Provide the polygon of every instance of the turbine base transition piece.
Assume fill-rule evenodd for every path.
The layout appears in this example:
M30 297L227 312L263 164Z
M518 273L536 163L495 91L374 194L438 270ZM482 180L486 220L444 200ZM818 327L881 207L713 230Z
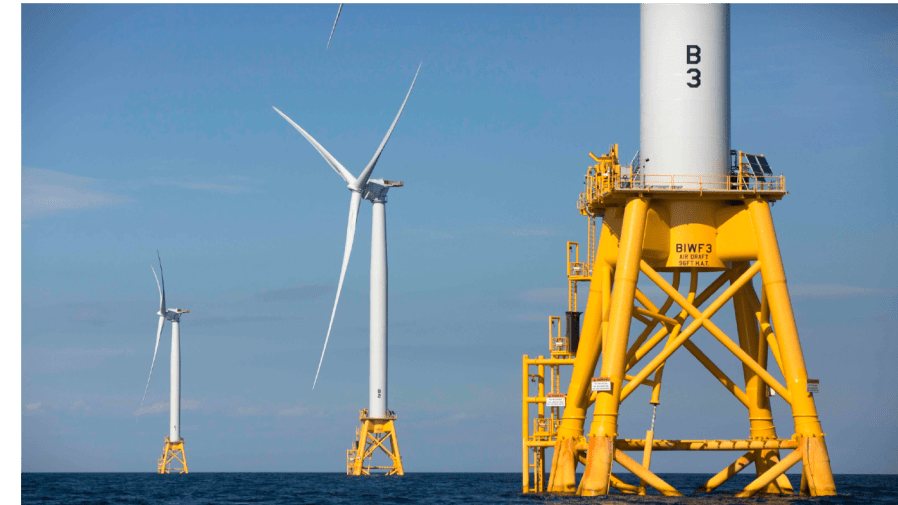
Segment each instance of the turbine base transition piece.
M186 456L184 450L184 439L182 438L176 442L171 442L169 437L165 437L165 444L162 456L158 461L157 474L181 473L188 474L188 468L186 460Z
M386 417L369 417L367 408L359 412L361 425L356 428L356 439L351 449L347 450L347 474L356 476L376 474L391 475L404 475L395 426L396 414L389 410ZM372 465L372 458L379 448L390 460L391 465Z

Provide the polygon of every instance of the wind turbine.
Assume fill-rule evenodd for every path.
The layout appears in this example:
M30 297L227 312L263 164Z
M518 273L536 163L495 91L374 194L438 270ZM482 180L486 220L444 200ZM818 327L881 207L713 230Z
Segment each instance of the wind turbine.
M372 202L372 243L370 281L370 312L369 407L360 414L361 430L357 430L357 440L347 459L347 473L358 475L369 473L361 466L364 459L369 458L379 446L394 462L388 474L404 475L394 426L395 414L387 409L387 325L388 319L386 227L385 205L388 190L392 187L401 187L403 182L369 178L403 111L414 85L420 68L420 64L406 97L387 133L370 161L359 176L355 177L309 134L278 109L273 108L306 138L336 172L344 179L351 194L347 232L342 266L334 305L322 353L313 385L313 390L317 382L333 323L352 248L360 203L363 198ZM391 442L389 450L383 443L388 436Z
M189 309L167 309L165 302L164 277L161 261L157 250L161 274L157 277L152 264L151 269L155 278L160 295L159 319L154 353L150 372L141 404L141 410L145 399L152 374L165 320L172 321L172 338L171 347L170 376L170 434L165 440L165 446L162 457L157 462L158 473L170 473L174 471L178 473L189 473L183 446L185 441L180 437L180 319L182 314L189 313ZM181 462L181 468L171 468L172 462Z

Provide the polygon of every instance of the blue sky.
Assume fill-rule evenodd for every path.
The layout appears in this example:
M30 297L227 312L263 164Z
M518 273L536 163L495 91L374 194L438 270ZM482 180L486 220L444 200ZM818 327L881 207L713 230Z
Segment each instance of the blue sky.
M318 387L311 389L339 275L349 196L344 183L302 137L271 109L275 105L308 131L355 175L370 159L398 109L420 62L421 72L406 109L373 175L406 182L391 192L387 210L390 274L390 408L399 414L399 441L407 471L520 471L520 355L545 354L547 318L566 311L564 267L565 240L585 241L586 222L574 207L590 157L618 142L626 162L639 147L639 8L635 5L345 5L330 48L324 50L337 7L330 5L22 5L21 109L22 221L22 470L27 471L153 471L167 432L169 326L165 331L144 414L135 421L153 350L158 296L149 266L161 251L169 305L192 310L182 320L182 430L192 471L341 471L367 394L368 282L371 206L363 202L350 266ZM898 472L895 384L897 273L890 259L898 243L898 212L890 200L898 119L898 10L892 5L734 5L731 10L732 148L766 154L775 172L785 173L790 194L773 209L810 375L821 380L818 405L836 473L893 473ZM742 409L690 358L676 355L667 368L656 438L742 438L748 432ZM662 454L652 460L657 471L716 471L729 457ZM646 396L624 406L621 435L643 436L652 413ZM695 337L732 377L740 377L738 366L707 335ZM791 420L782 402L774 405L780 435L791 435Z

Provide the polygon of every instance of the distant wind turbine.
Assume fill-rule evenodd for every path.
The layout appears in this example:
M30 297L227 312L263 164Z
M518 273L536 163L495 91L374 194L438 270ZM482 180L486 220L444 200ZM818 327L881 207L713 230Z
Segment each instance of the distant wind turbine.
M165 320L172 321L171 359L170 364L170 436L166 437L163 458L159 460L158 473L169 473L171 461L176 460L183 464L183 468L178 470L182 473L187 473L186 457L183 452L183 440L180 436L180 336L179 325L181 315L191 311L187 309L167 309L165 302L164 277L161 261L157 250L160 267L160 275L156 276L155 269L151 266L156 281L160 296L159 319L154 353L150 372L141 403L140 410L144 403L154 366L160 340ZM176 453L180 453L180 459Z

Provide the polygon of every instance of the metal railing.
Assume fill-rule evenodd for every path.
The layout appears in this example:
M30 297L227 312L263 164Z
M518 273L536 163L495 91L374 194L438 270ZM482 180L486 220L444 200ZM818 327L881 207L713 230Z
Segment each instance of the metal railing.
M629 167L621 167L621 174L589 174L586 178L586 191L580 195L577 208L584 209L588 202L597 200L613 191L632 191L636 190L657 191L734 192L778 193L785 192L785 176L759 176L745 173L725 175L689 175L633 174Z

